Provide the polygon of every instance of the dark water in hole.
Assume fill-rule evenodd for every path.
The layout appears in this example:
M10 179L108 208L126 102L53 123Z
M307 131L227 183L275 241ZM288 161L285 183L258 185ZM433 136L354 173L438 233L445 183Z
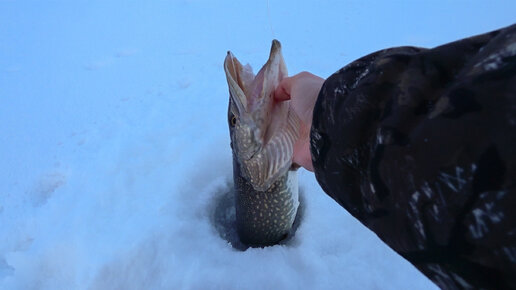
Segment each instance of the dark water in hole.
M240 241L236 228L236 223L235 200L233 185L232 183L228 183L227 185L219 188L215 193L212 216L212 225L214 226L220 237L230 243L232 247L238 250L243 251L247 250L250 247ZM305 206L304 192L300 187L299 192L299 200L300 204L297 211L293 226L285 239L282 240L277 244L282 245L290 245L297 229L299 226L303 218Z

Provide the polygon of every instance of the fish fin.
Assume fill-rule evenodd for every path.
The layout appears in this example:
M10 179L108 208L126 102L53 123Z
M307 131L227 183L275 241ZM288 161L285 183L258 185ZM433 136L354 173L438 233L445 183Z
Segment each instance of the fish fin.
M246 170L254 173L252 176L248 174L250 182L255 190L260 191L265 191L281 176L285 174L290 170L295 170L292 163L294 145L299 137L299 131L300 119L294 111L289 109L284 126L272 137L259 154L248 160L244 161Z

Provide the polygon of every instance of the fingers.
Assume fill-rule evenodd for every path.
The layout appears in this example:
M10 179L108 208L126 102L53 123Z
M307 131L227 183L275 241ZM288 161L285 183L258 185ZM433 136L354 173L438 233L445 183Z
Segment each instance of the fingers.
M285 101L291 99L292 88L300 84L309 84L309 86L314 86L320 89L320 87L325 80L320 77L308 72L304 71L291 77L287 77L282 80L276 89L274 93L274 98L278 101Z
M293 163L302 167L309 171L313 172L314 170L311 157L310 149L309 138L304 138L302 139L297 141L295 145L294 146Z
M294 80L294 77L287 77L282 80L276 89L274 93L274 98L278 101L283 101L290 100L291 98L291 94L292 84Z

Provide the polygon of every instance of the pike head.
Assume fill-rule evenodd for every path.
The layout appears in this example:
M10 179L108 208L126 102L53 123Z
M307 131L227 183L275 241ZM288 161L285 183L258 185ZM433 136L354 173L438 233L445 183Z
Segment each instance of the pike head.
M249 65L243 66L231 52L228 53L224 62L224 68L229 88L229 94L228 123L230 131L232 149L241 171L241 175L252 185L255 190L263 191L270 187L276 180L290 169L294 143L298 135L298 126L299 122L297 116L289 110L289 101L283 102L276 102L273 97L274 91L282 79L287 76L287 69L281 51L281 45L279 41L273 40L269 58L256 76Z

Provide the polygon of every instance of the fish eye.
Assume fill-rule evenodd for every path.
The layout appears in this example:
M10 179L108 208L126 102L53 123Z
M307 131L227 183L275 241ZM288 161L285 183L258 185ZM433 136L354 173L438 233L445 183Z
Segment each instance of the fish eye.
M233 115L230 120L230 122L231 126L235 126L237 121L237 120L236 116Z

